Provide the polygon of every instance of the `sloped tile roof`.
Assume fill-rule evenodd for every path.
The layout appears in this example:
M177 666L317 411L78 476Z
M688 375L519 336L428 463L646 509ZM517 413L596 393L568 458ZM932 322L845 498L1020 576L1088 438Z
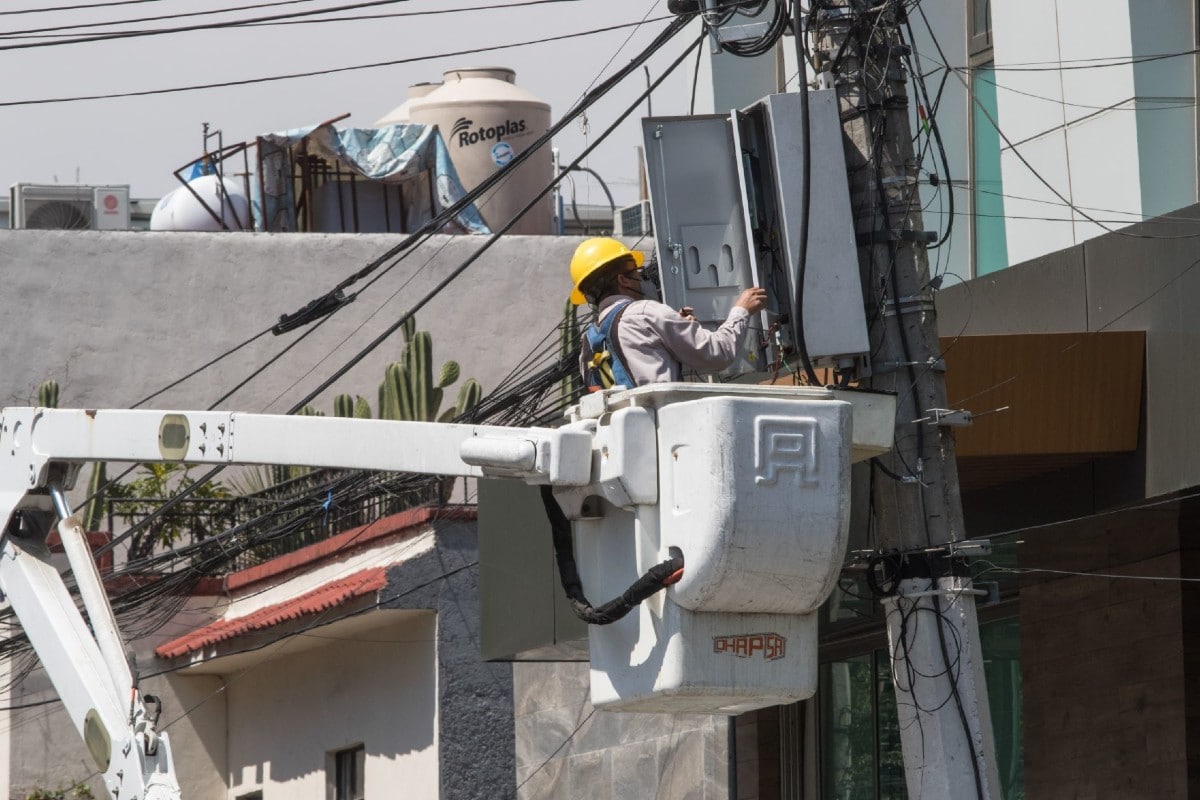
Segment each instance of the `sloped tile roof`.
M266 629L283 622L322 612L344 604L355 598L379 591L386 585L386 567L374 567L328 583L294 598L264 608L242 617L214 622L159 646L154 652L162 658L174 658L198 651L222 641Z

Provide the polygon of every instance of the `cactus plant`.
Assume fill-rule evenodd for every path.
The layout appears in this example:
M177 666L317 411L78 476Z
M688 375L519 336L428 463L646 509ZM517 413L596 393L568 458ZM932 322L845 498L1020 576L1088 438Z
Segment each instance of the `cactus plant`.
M85 531L99 531L103 523L106 497L107 478L105 462L98 462L93 465L87 491L88 499L84 508L82 526Z
M48 408L57 408L59 400L59 384L55 381L51 379L43 382L38 388L38 406Z
M468 379L459 390L454 407L450 408L439 417L438 422L448 422L461 417L478 405L482 397L482 386L474 379Z
M93 465L87 491L87 500L82 515L82 526L85 531L97 531L104 522L104 512L108 485L105 462L98 462ZM56 380L48 379L39 385L37 392L39 407L57 408L59 403L60 387Z
M438 383L437 384L438 388L444 388L456 382L460 376L460 366L457 361L449 360L443 364L440 370Z
M360 395L357 395L355 403L353 413L354 418L365 419L372 419L372 412L368 401Z
M426 331L417 331L405 346L403 357L412 397L412 419L426 421L436 418L436 412L440 406L443 392L441 388L434 385L432 371L432 336Z
M418 421L448 421L464 415L480 402L483 389L475 379L468 379L459 389L454 406L439 414L445 390L461 378L461 366L457 361L448 360L441 365L435 383L432 368L432 338L429 332L415 330L415 318L411 317L403 325L405 341L400 360L389 365L378 388L377 405L379 419ZM361 395L352 400L349 394L341 394L334 398L334 415L340 417L372 418L370 403ZM306 408L301 414L315 413Z
M353 397L347 394L339 394L334 401L334 415L338 417L347 418L372 419L372 412L369 402L360 395Z
M565 304L563 321L559 328L559 353L560 359L568 359L580 345L581 333L577 313L577 307L568 300ZM560 393L564 404L573 400L582 390L582 378L577 370L571 370L567 376L560 382Z

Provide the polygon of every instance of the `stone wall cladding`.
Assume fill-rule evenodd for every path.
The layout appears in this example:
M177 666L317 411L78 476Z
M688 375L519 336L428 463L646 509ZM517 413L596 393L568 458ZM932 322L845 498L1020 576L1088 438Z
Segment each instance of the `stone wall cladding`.
M703 715L672 716L595 711L589 702L588 667L587 663L515 663L513 667L514 702L517 748L515 761L519 800L564 800L583 797L599 800L653 797L659 800L725 800L729 797L728 722L726 717Z

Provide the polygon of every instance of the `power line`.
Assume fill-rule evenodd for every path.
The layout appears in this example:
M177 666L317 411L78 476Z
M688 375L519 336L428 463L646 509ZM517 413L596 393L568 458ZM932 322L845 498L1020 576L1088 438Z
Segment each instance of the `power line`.
M416 245L428 240L441 225L440 218L453 216L457 211L511 176L513 170L601 97L670 39L681 27L677 19L628 65L608 79L597 89L586 92L572 109L526 149L509 167L507 171L494 173L436 218L366 265L344 279L326 293L325 298L336 295L373 272L390 259L399 256L359 292L363 291L406 258ZM524 214L524 209L502 230L494 234L443 283L391 326L318 388L301 400L292 411L312 400L339 378L351 367L377 347L456 275L493 245L504 232ZM563 174L554 178L539 194L539 198L549 191L569 172L569 168ZM580 159L606 139L614 129L615 124L596 140ZM526 211L535 203L536 199L526 206ZM653 87L641 96L646 97Z
M279 0L250 6L240 6L159 16L112 20L112 22L82 23L4 32L0 38L19 38L72 37L64 41L41 42L9 47L0 46L0 49L22 49L104 41L143 36L156 36L201 30L236 28L261 28L265 26L331 23L404 17L426 17L470 11L490 11L550 4L554 2L578 2L582 0L526 0L503 5L477 6L465 6L458 8L433 8L423 11L406 11L382 14L357 14L353 17L338 17L330 19L309 19L327 14L381 5L389 5L409 0L377 0L350 5L325 8L246 19L232 19L221 22L198 25L182 25L177 28L161 28L141 30L113 31L92 36L79 36L75 34L61 34L57 31L127 24L190 17L213 17L221 14L273 6L289 5L313 0Z
M1175 52L1108 59L1085 59L1080 61L1101 61L1105 63L1074 63L1067 61L1059 62L1053 66L990 66L991 70L1006 72L1046 72L1071 71L1089 69L1102 69L1112 67L1135 65L1182 57L1193 56L1200 52L1200 47L1188 50ZM972 71L981 67L955 67L955 71Z
M1129 575L1116 573L1094 572L1034 567L1005 567L996 565L985 559L974 559L972 563L989 565L984 572L997 572L1015 574L1051 574L1064 576L1163 582L1186 583L1200 583L1200 577L1163 576L1141 575Z
M675 59L657 80L631 104L601 136L587 148L517 213L507 224L494 234L476 251L438 283L429 293L419 300L396 321L298 403L300 407L323 392L396 331L411 317L464 272L531 208L569 173L570 169L576 167L630 115L635 111L649 93L671 74L683 58L704 39L702 34L696 45L689 46L680 57ZM683 17L677 17L652 46L654 51L681 30L688 20ZM645 61L645 57L635 60L618 74L621 78ZM647 58L651 47L642 54Z
M7 38L19 35L102 27L141 22L186 18L201 16L214 16L232 12L313 2L313 0L274 0L269 2L223 8L216 8L193 12L187 12L95 22L69 24L3 32L0 36Z
M216 27L244 27L249 28L365 21L450 14L471 11L491 11L567 2L579 2L583 0L524 0L520 2L495 5L432 9L419 11L353 15L355 16L314 19L281 19L273 21L233 21L227 26ZM78 34L60 33L45 33L38 36L17 32L6 34L0 33L0 39L39 38L59 37L68 38ZM140 35L154 35L160 33L174 33L176 29L139 31ZM284 0L285 3L298 2L311 2L311 0ZM329 9L319 13L333 13L334 9ZM218 12L194 12L198 14L212 14ZM94 25L119 24L117 23L95 23ZM279 3L269 3L264 5L276 5ZM178 30L192 30L191 27ZM47 31L59 29L48 28ZM74 43L69 40L66 44Z
M640 21L614 25L590 30L506 44L489 46L350 66L228 81L168 88L136 91L0 102L0 107L11 107L150 96L257 84L303 78L314 77L428 61L443 58L497 51L578 38L619 30L644 24ZM648 21L660 21L669 17L661 17Z
M143 4L153 2L158 2L162 0L111 0L107 2L87 3L81 4L41 8L6 10L0 11L0 16L35 14L47 12L74 11L105 7L110 7ZM295 0L298 2L307 0Z
M1139 234L1113 227L1087 213L1083 208L1076 205L1039 172L1022 153L1002 129L992 112L983 104L959 69L955 68L953 73L963 86L966 93L971 102L993 128L1007 147L1009 152L1020 161L1034 178L1046 188L1065 205L1085 220L1097 226L1106 232L1130 238L1163 240L1200 238L1200 233L1188 234L1178 236ZM943 66L949 62L921 5L917 3L916 8L926 26L931 40L938 52ZM1145 60L1157 60L1156 57Z
M206 23L153 30L114 32L46 42L29 42L18 44L0 45L0 51L27 49L54 46L62 46L173 33L239 27L250 23L318 15L332 12L394 4L408 0L367 0L363 2L327 9L301 11L290 14L272 15L241 20Z
M329 387L390 336L427 303L466 270L558 182L563 178L559 174L549 184L502 228L387 329L290 409L288 413L295 413ZM607 80L541 138L547 138L598 99L639 66L686 25L689 17L677 17L635 59ZM217 465L172 497L156 511L101 548L105 552L112 550L116 545L145 530L155 520L190 497L196 490L216 477L225 467ZM665 80L692 47L688 47L666 70L602 135L570 165L576 166L643 102L645 96ZM501 173L495 173L445 213L456 213L458 205L469 202L475 193L486 191ZM412 243L421 234L413 234L386 255L385 259ZM370 270L366 267L341 283L342 287L357 280ZM535 150L541 143L540 139L522 157ZM372 262L376 267L383 259Z
M685 24L686 18L675 18L667 28L628 65L605 81L599 89L585 93L584 98L563 119L544 134L524 153L519 156L510 167L514 168L525 158L569 122L573 118L605 94L617 83L655 52ZM511 168L508 173L495 173L449 208L383 255L341 282L330 294L337 292L359 280L379 267L384 261L404 251L419 240L427 239L439 228L441 224L498 182L507 178L511 172ZM105 552L110 551L119 543L130 538L146 528L157 516L165 513L181 502L187 499L196 489L210 481L223 471L224 466L217 466L205 473L194 483L167 501L157 514L148 517L135 525L101 549ZM401 324L443 287L449 281L445 281L406 315L397 325L393 325L383 336L378 338L354 358L359 360L376 347ZM347 366L334 375L331 379L292 408L290 413L295 413L346 371L349 367ZM281 353L259 368L235 387L235 391L258 375L280 357ZM459 268L458 272L462 271L496 240L498 233ZM589 151L600 143L616 128L615 124L592 145ZM658 82L646 90L646 95L671 72L670 68ZM538 196L544 195L555 185L557 179L549 184ZM136 469L136 465L128 469L114 480L118 480ZM406 257L406 253L387 268L390 269ZM222 358L222 355L200 369L204 369ZM321 319L321 323L328 319L327 315ZM284 352L296 344L292 343ZM223 396L227 398L232 391ZM628 110L622 119L630 113ZM519 219L520 213L513 220ZM238 349L249 342L244 342ZM188 374L193 375L200 370ZM105 485L111 485L112 481Z

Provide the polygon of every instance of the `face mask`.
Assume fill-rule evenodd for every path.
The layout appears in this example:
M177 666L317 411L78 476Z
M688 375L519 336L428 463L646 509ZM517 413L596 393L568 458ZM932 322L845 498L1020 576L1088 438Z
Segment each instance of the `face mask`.
M651 263L642 268L642 278L641 285L644 296L649 299L657 300L661 300L661 284L658 266L656 261L652 261Z

